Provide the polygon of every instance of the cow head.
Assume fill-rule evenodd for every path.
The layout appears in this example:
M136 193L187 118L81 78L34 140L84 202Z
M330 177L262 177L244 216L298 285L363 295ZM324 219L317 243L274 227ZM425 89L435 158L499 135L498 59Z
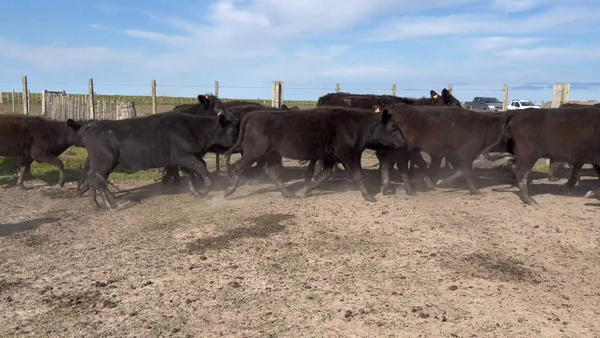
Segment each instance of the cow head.
M388 109L375 106L375 113L378 117L379 121L377 122L372 134L370 142L371 143L379 144L388 147L394 147L399 148L405 146L405 140L400 130L392 118L392 116Z
M453 96L448 89L444 88L442 91L442 99L444 104L448 106L455 106L462 107L460 101Z
M91 120L78 120L76 121L72 119L67 119L66 124L70 131L69 136L69 143L78 147L84 147L84 142L83 137L85 133L97 120L89 119Z
M203 95L198 95L198 99L200 107L204 112L200 115L216 115L220 112L232 121L236 121L235 117L216 96L209 94Z
M230 148L234 146L237 140L239 132L239 122L237 119L233 119L233 120L221 111L217 113L218 121L220 127L215 135L214 140L215 144L226 148Z
M441 95L439 95L436 91L432 90L430 92L431 99L435 102L435 106L436 105L457 106L462 107L462 106L459 100L454 97L450 92L450 91L445 88L444 88Z

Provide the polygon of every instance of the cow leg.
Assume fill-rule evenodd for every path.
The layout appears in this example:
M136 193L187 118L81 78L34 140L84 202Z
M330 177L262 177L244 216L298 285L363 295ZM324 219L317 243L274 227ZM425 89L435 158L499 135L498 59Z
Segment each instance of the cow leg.
M368 191L364 182L364 175L362 171L361 163L360 159L360 155L353 155L349 154L339 159L347 172L348 171L354 180L358 185L362 195L364 199L370 202L375 202L377 201Z
M548 178L549 181L554 182L559 180L559 177L561 169L563 168L565 163L561 161L557 161L552 159L549 159Z
M164 170L164 174L161 180L162 187L163 186L165 186L171 179L172 177L174 180L174 184L175 186L179 186L180 182L179 167L175 166L176 167L165 167Z
M570 192L579 180L580 171L583 166L583 163L576 163L574 164L573 165L573 169L570 177L565 185L570 195Z
M473 168L473 160L469 160L461 159L456 168L461 168L457 172L462 171L468 187L470 193L474 195L479 195L481 194L480 190L476 186L474 181Z
M84 193L89 190L89 183L90 165L90 161L89 157L87 157L84 164L82 173L81 174L78 180L77 185L77 193L78 195L82 195Z
M422 161L423 163L423 170L425 174L424 179L426 186L431 190L435 190L435 184L433 181L437 178L437 173L440 168L441 170L441 165L442 157L436 156L431 156L431 163L428 169L426 162L422 157L420 153L418 153L420 159L419 162ZM432 168L436 168L432 172ZM430 176L435 174L436 176ZM417 164L420 166L422 164Z
M600 179L600 166L595 164L593 166L596 172L596 173L599 177Z
M315 171L316 160L310 160L309 163L307 170L304 176L304 178L305 182L309 182L313 179Z
M515 173L517 184L519 188L520 192L520 197L522 201L526 204L530 205L534 205L538 204L535 200L530 197L528 189L528 176L536 161L536 160L523 159L519 158L516 162Z
M380 163L381 182L381 186L380 191L382 195L386 195L388 192L390 184L390 170L393 166L396 159L392 156L392 152L386 149L376 150L376 155Z
M247 152L243 154L241 159L232 166L229 185L227 189L224 193L224 197L228 197L235 192L239 183L239 178L241 173L243 173L246 169L251 167L256 161L260 159L260 155L256 156L253 156Z
M208 176L208 172L205 161L203 159L192 156L190 157L185 157L180 160L178 164L180 167L184 168L188 171L190 176L189 185L190 191L193 196L202 198L206 196L210 190L212 184ZM192 174L195 174L201 176L204 182L204 187L199 193L194 184L194 178Z
M63 162L59 158L41 151L36 151L34 150L31 157L36 161L40 163L44 162L49 163L54 165L58 168L59 174L59 178L58 185L63 188L65 181L65 175Z
M280 175L280 171L283 167L282 158L279 154L275 154L268 157L265 172L267 175L275 184L282 192L283 196L287 198L291 198L295 195L291 193L284 184L282 180Z
M30 174L30 167L33 161L33 159L27 156L26 156L22 158L22 159L19 171L19 176L16 185L19 189L24 189L24 178L28 171Z
M300 197L306 197L309 192L313 190L319 186L331 177L333 169L335 162L333 161L322 161L323 168L320 174L316 177L314 181L310 181L296 194Z

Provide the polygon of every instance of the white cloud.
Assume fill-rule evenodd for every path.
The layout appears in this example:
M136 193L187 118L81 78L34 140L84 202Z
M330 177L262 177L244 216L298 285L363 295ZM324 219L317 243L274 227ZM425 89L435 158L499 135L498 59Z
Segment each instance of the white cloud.
M566 48L544 47L530 49L514 48L507 49L496 53L497 57L507 63L522 62L538 62L541 64L547 64L553 62L557 62L563 64L570 62L573 60L600 60L600 48Z
M538 38L518 38L502 36L489 36L491 37L477 38L472 40L469 44L473 50L482 52L489 51L494 51L503 50L507 48L511 48L525 46L533 44L541 40Z
M569 24L571 29L578 25L595 25L596 20L600 20L600 10L587 8L566 7L564 8L553 8L545 12L522 19L510 19L498 13L467 14L453 15L438 17L431 16L405 17L389 20L377 28L365 34L365 38L372 41L396 41L434 36L466 34L492 34L496 35L544 33L551 29Z
M535 8L548 1L540 0L493 0L493 7L509 13L525 11Z
M97 66L102 63L109 64L112 62L126 63L139 61L139 56L128 53L118 52L108 48L96 47L62 47L44 46L40 47L24 45L0 40L0 58L12 60L25 60L30 62L36 67L44 71L59 71L66 70L85 69Z
M137 12L147 16L153 28L134 25L139 20L125 21L126 29L116 30L113 25L89 24L91 28L122 34L125 45L132 40L136 46L145 41L144 50L132 52L122 48L30 46L0 40L0 59L25 60L43 71L85 70L102 65L111 65L106 70L123 66L145 78L156 78L160 83L181 84L209 84L216 79L229 85L268 86L271 80L280 79L290 83L314 86L324 83L386 84L398 83L399 87L429 86L442 87L444 83L471 82L512 83L523 80L524 73L531 80L554 81L551 76L567 74L558 67L546 67L580 60L598 60L598 48L543 46L548 42L556 42L551 34L563 28L572 32L587 24L590 30L600 17L599 4L590 0L567 0L572 7L544 7L549 9L531 14L524 11L559 1L525 0L434 0L419 2L403 0L216 0L199 14L192 9L180 8L187 14L185 18L139 8ZM388 44L377 44L372 41L396 41L455 35L464 45L440 41L444 53L426 55L413 47L405 53L392 46L390 51L386 50ZM104 13L120 13L126 10L104 2L96 4ZM474 8L488 8L475 12L460 4L475 4ZM366 26L376 28L364 34L359 30ZM432 10L436 13L456 13L451 15L431 16Z

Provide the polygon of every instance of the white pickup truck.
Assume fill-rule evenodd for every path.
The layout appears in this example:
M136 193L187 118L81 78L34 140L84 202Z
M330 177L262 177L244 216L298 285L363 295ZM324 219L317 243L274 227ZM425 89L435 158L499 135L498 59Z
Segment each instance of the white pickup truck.
M541 107L537 105L530 100L512 100L510 104L507 106L507 110L529 109L531 108L536 109L540 109Z

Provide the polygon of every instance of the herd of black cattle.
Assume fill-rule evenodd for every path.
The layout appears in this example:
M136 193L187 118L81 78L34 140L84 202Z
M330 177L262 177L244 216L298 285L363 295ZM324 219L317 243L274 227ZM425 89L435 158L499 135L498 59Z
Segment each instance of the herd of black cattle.
M382 195L389 192L391 168L398 167L407 194L414 195L415 191L409 176L409 168L423 170L425 183L430 188L464 177L471 194L479 193L473 179L473 161L481 155L490 160L509 157L508 166L514 175L523 203L536 204L528 192L528 175L539 157L551 159L550 179L554 181L557 169L567 163L572 166L572 173L566 185L569 190L578 182L580 170L584 164L591 163L600 176L600 104L592 106L565 104L558 108L513 110L500 113L478 112L465 109L446 88L441 95L432 90L429 97L418 98L344 93L331 93L320 97L316 108L301 110L296 107L273 108L241 101L223 103L213 95L198 95L198 103L177 106L170 112L121 120L52 121L45 118L19 115L0 115L0 156L22 157L17 186L21 187L33 161L55 164L59 171L59 186L64 186L65 175L62 161L57 157L71 146L85 147L88 154L78 186L80 195L89 190L94 209L102 208L96 199L98 192L106 208L115 209L115 197L109 188L108 175L119 165L134 170L164 168L163 185L171 179L178 181L180 169L190 176L189 187L193 195L203 197L210 191L211 183L203 156L208 152L225 155L230 181L225 197L235 192L241 173L255 165L269 176L287 198L294 196L284 184L280 176L283 157L303 161L310 161L305 177L306 183L296 196L304 196L329 178L336 163L340 163L358 185L363 197L370 202L376 200L365 186L360 157L365 149L374 150L380 163ZM451 176L438 180L442 158L455 170ZM232 166L229 159L233 153L242 153L241 159ZM432 157L429 166L421 155L421 150ZM196 187L198 175L203 179L203 186L199 191ZM319 161L323 170L315 176L315 165ZM590 190L585 197L596 197L596 193Z

